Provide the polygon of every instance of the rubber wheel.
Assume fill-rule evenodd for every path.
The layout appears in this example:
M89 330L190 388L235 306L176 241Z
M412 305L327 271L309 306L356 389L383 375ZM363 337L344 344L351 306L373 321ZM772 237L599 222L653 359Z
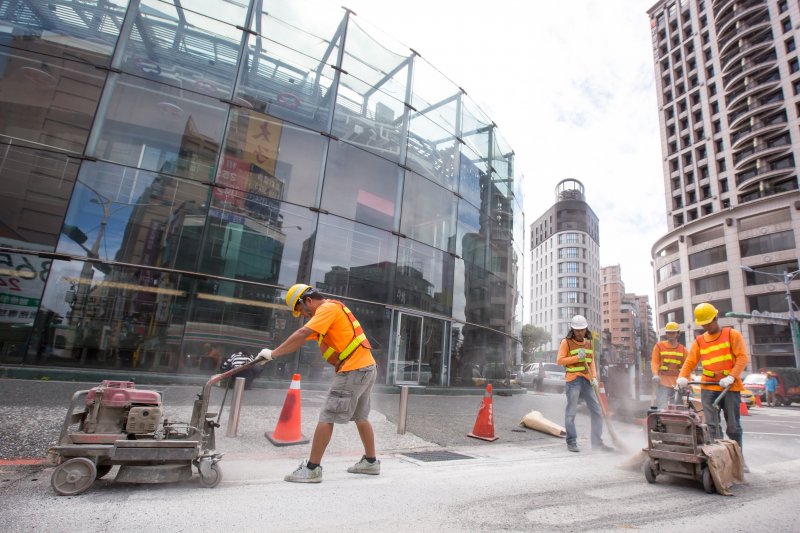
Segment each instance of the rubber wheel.
M652 484L656 482L657 473L652 466L652 463L650 459L647 459L643 466L644 475L647 481Z
M98 465L97 467L96 465L97 473L95 479L100 479L105 476L110 472L113 467L113 465Z
M94 462L86 458L73 458L56 467L51 477L51 485L55 492L60 495L68 496L80 494L89 488L95 480L97 474L97 470Z
M213 464L210 468L210 474L207 476L203 476L201 472L200 477L200 482L203 487L210 488L214 488L221 482L222 478L222 470L218 464Z
M703 467L702 474L702 481L703 487L706 493L713 494L717 491L714 483L713 478L708 467Z

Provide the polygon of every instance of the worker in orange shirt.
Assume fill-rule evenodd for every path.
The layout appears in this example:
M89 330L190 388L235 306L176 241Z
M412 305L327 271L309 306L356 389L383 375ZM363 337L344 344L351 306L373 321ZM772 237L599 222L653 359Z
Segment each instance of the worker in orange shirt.
M597 396L594 391L593 385L597 385L596 371L590 333L588 329L588 321L581 315L575 315L570 322L568 335L561 341L556 363L565 367L565 393L567 397L567 404L565 412L565 419L566 439L568 450L572 452L580 452L577 443L577 431L575 425L575 419L578 402L582 398L585 402L590 412L591 420L591 442L593 450L606 451L615 451L602 442L603 422L601 409Z
M676 381L688 353L686 347L678 342L679 325L675 322L668 322L665 327L665 334L666 340L658 342L653 348L651 360L652 381L656 389L656 406L662 410L673 398L675 390Z
M702 370L701 382L709 382L701 385L701 399L705 420L712 438L722 438L719 415L713 404L724 388L730 387L720 404L725 419L727 436L738 443L742 448L742 430L740 422L740 392L744 389L741 377L748 361L745 342L741 333L730 327L721 327L718 322L718 311L711 303L701 303L694 308L695 323L703 328L704 333L696 338L681 369L677 384L682 389L688 385L688 377L699 363ZM749 471L745 464L745 472Z
M319 345L323 358L335 367L336 373L315 430L309 459L303 461L295 471L285 477L285 482L318 483L322 481L321 460L332 436L334 423L355 422L365 452L360 461L346 470L351 473L374 475L380 474L380 462L376 457L373 429L368 419L371 393L376 377L376 364L371 352L371 347L358 321L348 307L341 302L325 298L311 286L303 284L295 284L287 291L286 302L294 317L304 316L308 321L273 350L265 349L258 354L255 362L262 364L293 353L309 340L316 340Z

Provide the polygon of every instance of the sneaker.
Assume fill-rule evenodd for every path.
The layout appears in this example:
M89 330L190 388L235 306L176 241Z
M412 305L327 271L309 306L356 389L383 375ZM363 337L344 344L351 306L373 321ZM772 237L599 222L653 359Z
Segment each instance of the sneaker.
M599 443L601 444L593 445L592 447L593 451L597 451L608 452L610 453L615 452L615 449L603 443Z
M322 470L321 466L317 466L315 469L311 470L307 467L307 460L303 460L298 468L292 473L284 477L284 480L288 482L305 483L320 483L322 480Z
M361 460L352 466L347 468L347 472L352 473L364 474L373 475L380 475L380 460L376 459L374 463L370 463L366 460L366 456L362 456Z
M577 445L575 444L567 444L567 447L570 452L580 452L580 451Z

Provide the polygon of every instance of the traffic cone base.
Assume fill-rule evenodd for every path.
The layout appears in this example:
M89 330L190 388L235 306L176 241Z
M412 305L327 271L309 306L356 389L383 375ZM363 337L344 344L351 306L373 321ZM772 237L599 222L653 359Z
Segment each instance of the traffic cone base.
M488 384L480 407L478 413L474 427L472 432L466 435L469 437L492 442L498 439L494 432L492 393L492 385Z
M302 435L301 430L301 399L300 374L294 374L293 378L277 423L274 432L265 432L265 436L273 445L280 446L309 443L309 439Z
M755 394L754 396L755 402L755 406L761 408L759 407L763 407L762 400L761 401L760 395Z
M749 411L745 402L743 401L741 402L740 403L740 416L749 416Z

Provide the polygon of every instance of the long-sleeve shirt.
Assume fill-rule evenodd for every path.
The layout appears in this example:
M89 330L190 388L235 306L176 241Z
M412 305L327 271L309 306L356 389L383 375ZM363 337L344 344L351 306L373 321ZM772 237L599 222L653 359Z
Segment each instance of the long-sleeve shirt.
M578 366L580 357L577 355L570 355L569 339L563 339L560 344L556 364L564 366ZM591 355L592 361L589 366L590 372L585 371L581 372L566 372L565 379L566 382L571 381L582 375L585 379L590 380L596 375L595 362L596 353ZM584 339L582 343L576 341L572 338L572 343L578 347L582 347L588 349L592 349L592 344L590 340Z
M673 375L671 376L662 374L660 368L662 365L662 351L676 351L684 354L684 361L688 352L685 346L677 342L675 347L671 347L665 348L664 345L668 343L666 341L655 344L652 351L651 362L651 370L653 375L659 375L661 379L660 385L666 387L673 388L676 384L677 376Z

